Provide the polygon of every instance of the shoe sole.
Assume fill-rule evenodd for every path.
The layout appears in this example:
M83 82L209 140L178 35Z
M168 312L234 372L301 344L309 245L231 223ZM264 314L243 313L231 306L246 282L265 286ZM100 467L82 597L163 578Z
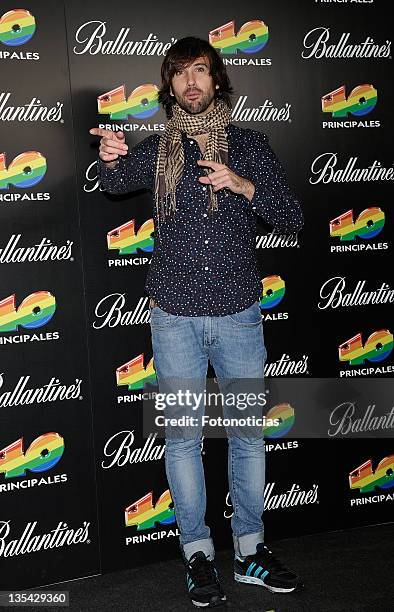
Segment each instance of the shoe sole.
M204 608L212 607L219 607L226 604L227 603L226 596L219 601L219 602L212 605L211 603L205 603L193 600L194 599L191 599L192 603L195 607L206 607Z
M234 575L235 581L243 583L259 585L274 593L286 593L293 592L296 588L296 586L288 589L284 588L273 587L264 583L261 579L251 576L247 576L236 573Z

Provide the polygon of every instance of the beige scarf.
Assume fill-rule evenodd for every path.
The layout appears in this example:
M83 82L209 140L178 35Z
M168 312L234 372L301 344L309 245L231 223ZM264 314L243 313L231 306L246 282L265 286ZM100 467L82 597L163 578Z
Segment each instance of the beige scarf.
M177 103L172 107L173 115L167 124L164 132L159 141L158 153L155 182L155 196L156 218L158 233L160 221L164 220L166 216L176 212L176 188L182 176L184 165L184 154L182 142L182 132L192 136L209 132L203 159L228 164L228 148L227 137L224 129L230 121L231 115L231 110L222 100L217 99L214 108L205 115L195 116L186 112ZM213 187L209 183L209 199L208 212L211 214L218 209L217 193L213 191ZM211 168L204 168L207 175L211 172Z

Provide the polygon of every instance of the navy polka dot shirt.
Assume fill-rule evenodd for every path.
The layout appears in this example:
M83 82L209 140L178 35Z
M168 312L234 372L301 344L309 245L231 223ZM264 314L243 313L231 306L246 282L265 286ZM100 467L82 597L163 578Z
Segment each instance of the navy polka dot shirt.
M295 233L303 226L303 214L299 201L289 188L283 168L269 144L266 134L254 130L241 128L230 123L226 128L229 152L228 167L237 174L252 181L256 189L251 202L243 195L235 194L228 189L218 191L218 209L212 216L208 214L208 188L197 180L206 173L196 162L203 157L197 141L183 133L182 137L185 157L184 171L176 192L177 209L176 214L160 222L160 241L156 240L145 287L147 294L155 299L160 308L172 314L187 316L221 316L245 310L261 297L261 283L256 257L256 214L274 227L274 233ZM132 148L126 156L120 156L116 167L111 169L98 159L98 173L100 181L106 191L117 194L144 188L153 191L159 135L151 135Z

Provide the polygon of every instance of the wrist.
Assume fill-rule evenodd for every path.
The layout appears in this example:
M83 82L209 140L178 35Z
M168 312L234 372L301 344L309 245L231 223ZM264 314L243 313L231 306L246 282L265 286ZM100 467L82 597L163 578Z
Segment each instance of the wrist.
M106 168L110 169L114 169L118 164L118 157L117 159L109 162L106 162L102 160L106 167Z
M252 200L255 192L255 187L253 183L249 180L248 179L244 179L244 188L242 194L250 201Z

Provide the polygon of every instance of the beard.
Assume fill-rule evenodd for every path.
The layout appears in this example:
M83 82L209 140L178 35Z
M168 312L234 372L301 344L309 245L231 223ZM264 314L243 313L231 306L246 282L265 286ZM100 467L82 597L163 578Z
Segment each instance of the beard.
M186 112L190 114L198 114L204 112L209 106L214 98L215 93L208 93L204 94L199 98L195 100L189 100L185 97L188 92L188 89L183 96L174 96L179 106Z

